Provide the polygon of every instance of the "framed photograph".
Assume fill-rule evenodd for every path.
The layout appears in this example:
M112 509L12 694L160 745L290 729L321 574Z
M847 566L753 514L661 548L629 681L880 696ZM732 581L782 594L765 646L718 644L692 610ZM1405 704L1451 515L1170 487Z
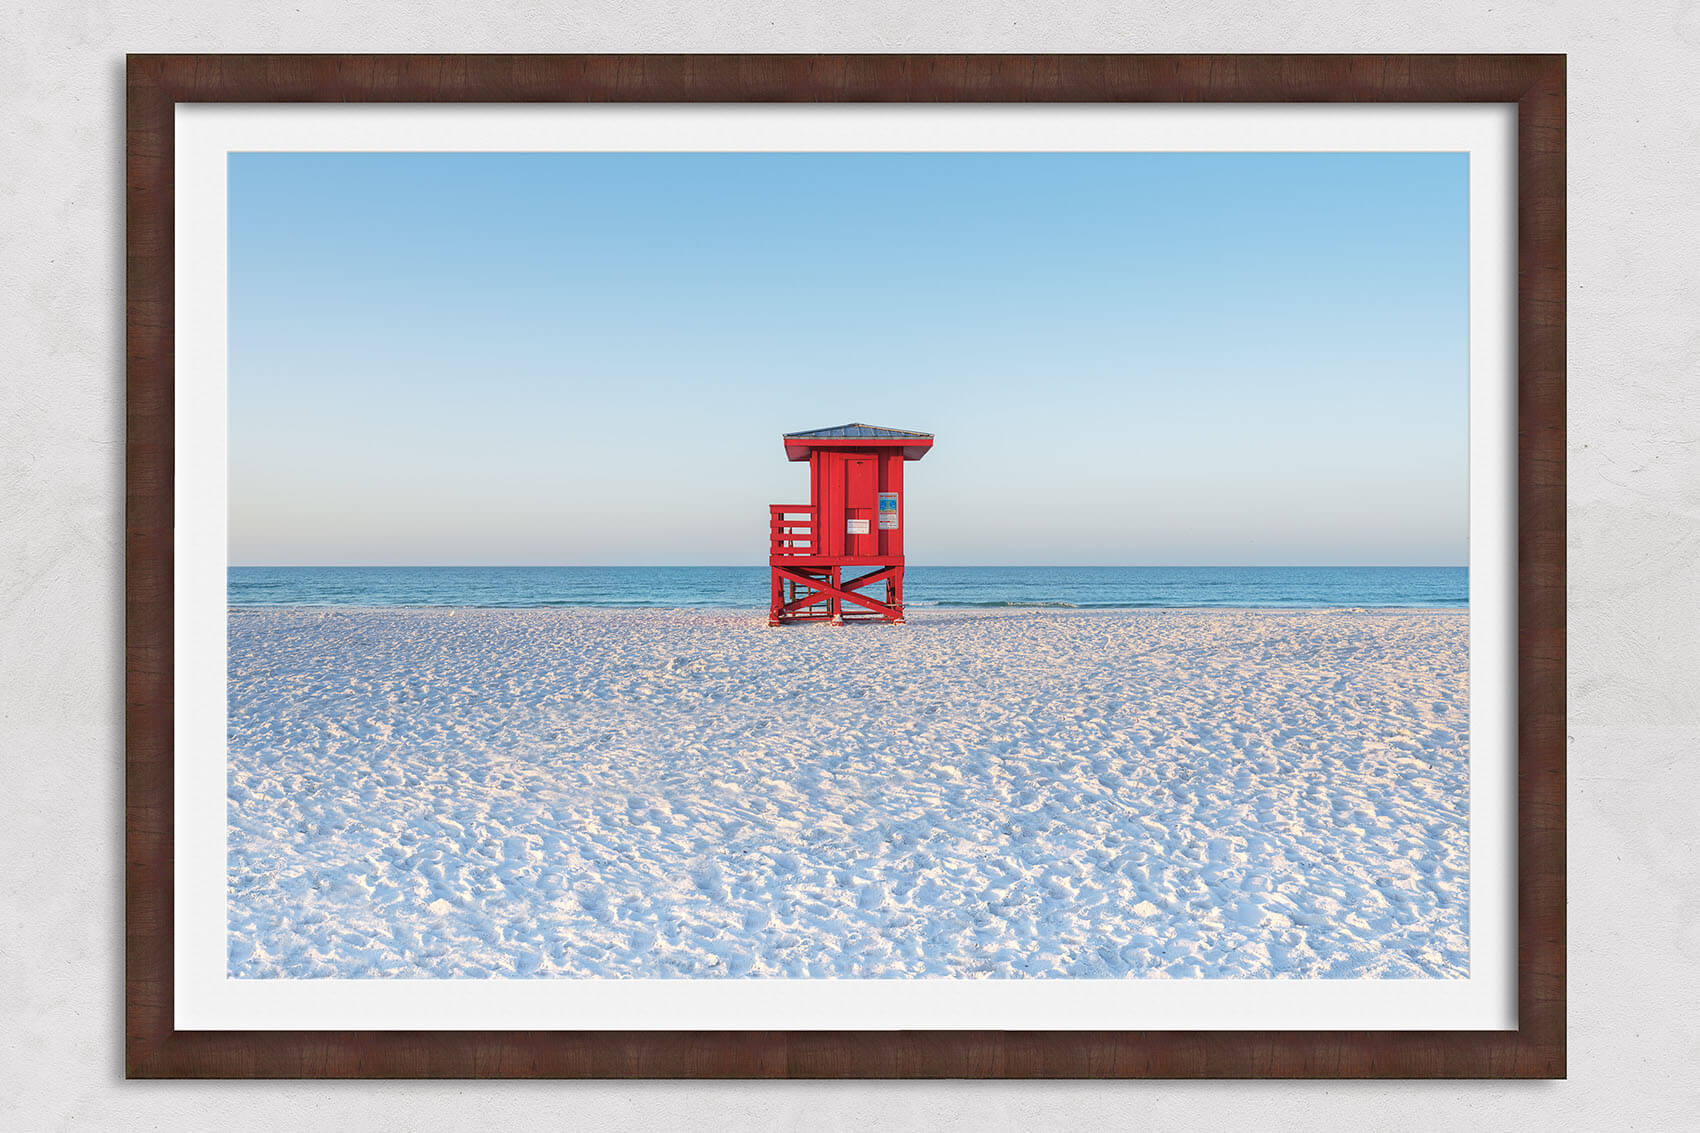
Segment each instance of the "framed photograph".
M1551 56L131 56L128 73L127 1073L140 1077L1555 1077L1564 1076L1564 58Z

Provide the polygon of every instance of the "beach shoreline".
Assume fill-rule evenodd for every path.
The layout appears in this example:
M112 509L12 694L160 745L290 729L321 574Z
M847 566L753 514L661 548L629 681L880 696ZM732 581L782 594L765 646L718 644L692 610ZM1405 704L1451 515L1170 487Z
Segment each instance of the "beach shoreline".
M1318 605L1126 605L1078 606L1063 604L986 603L947 605L906 605L905 618L912 619L963 612L1057 614L1186 613L1295 614L1345 613L1350 614L1449 614L1468 618L1468 607L1448 605L1370 605L1348 606ZM434 613L457 611L562 613L576 611L603 612L655 612L734 616L760 616L766 626L767 606L699 606L573 603L510 605L347 604L333 603L296 605L231 604L226 607L228 614L276 613L281 611L387 613L414 611ZM800 622L777 628L806 629L825 622ZM881 625L888 623L870 621L856 624Z
M1438 607L912 608L906 625L768 627L756 608L232 607L229 620L229 970L234 977L714 977L1456 978L1468 975L1468 610Z

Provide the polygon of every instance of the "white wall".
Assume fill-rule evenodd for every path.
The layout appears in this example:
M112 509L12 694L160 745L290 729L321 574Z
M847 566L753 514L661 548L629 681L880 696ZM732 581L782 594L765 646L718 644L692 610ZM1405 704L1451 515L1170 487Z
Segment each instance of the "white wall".
M10 6L0 23L0 746L0 1127L104 1129L576 1127L956 1129L1317 1125L1375 1128L1668 1128L1700 1112L1700 911L1693 798L1700 736L1700 303L1700 108L1700 6L1691 1L1604 6L1584 0L1327 5L1190 0L1132 7L1105 0L1020 0L974 5L773 0L758 4L508 3L305 1L262 9L165 0ZM121 1080L123 54L127 51L510 51L1182 51L1565 51L1570 54L1571 772L1571 1080L1568 1084L1196 1083L501 1084L127 1083Z

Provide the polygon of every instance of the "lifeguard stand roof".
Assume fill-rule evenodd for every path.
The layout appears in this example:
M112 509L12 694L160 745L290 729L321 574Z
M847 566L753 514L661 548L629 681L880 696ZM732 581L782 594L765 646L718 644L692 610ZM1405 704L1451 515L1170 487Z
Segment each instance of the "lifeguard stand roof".
M932 446L934 436L929 433L857 423L783 434L787 458L792 461L805 461L815 449L881 448L900 447L904 460L920 460Z

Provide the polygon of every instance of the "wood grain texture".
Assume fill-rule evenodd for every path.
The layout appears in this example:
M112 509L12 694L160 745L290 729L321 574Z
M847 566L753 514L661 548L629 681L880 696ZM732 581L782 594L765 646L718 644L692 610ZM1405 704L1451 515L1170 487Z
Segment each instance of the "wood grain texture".
M1565 281L1565 57L1512 55L848 55L395 55L131 55L127 74L126 911L126 1066L129 1077L1034 1078L1563 1077L1565 1064ZM172 507L173 503L173 110L179 102L364 102L1501 102L1518 104L1519 664L1518 1030L1495 1032L190 1032L173 1029Z

